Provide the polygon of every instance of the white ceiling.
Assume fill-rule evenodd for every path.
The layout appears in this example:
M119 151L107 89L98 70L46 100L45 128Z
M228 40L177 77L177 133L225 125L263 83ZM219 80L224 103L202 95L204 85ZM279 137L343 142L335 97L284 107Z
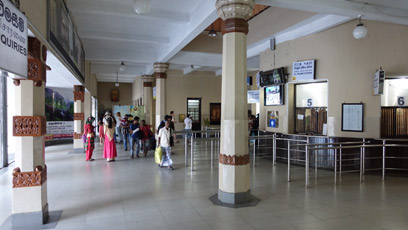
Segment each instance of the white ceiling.
M215 5L216 0L151 0L151 12L146 15L137 15L133 9L133 0L67 0L68 7L71 11L78 26L80 36L84 44L86 59L92 62L92 73L96 74L99 81L115 81L119 65L123 60L128 67L125 72L119 72L119 82L132 82L138 76L145 74L153 74L153 62L170 62L170 68L183 70L185 74L195 71L213 71L220 74L222 54L180 51L196 37L218 17L216 12ZM377 20L408 25L408 0L298 0L254 0L258 4L314 12L318 14L276 33L272 34L257 42L248 46L248 70L256 70L259 66L259 53L269 47L269 39L275 37L278 43L319 32L355 18L360 14L364 15L363 19Z

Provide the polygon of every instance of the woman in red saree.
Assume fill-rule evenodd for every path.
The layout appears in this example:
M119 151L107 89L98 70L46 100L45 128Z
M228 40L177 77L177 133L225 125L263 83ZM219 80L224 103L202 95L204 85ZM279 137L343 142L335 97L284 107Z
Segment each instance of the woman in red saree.
M94 161L94 159L92 157L93 152L94 148L95 130L94 132L95 127L92 125L95 119L94 117L88 117L84 128L84 133L86 136L85 148L86 152L86 161Z

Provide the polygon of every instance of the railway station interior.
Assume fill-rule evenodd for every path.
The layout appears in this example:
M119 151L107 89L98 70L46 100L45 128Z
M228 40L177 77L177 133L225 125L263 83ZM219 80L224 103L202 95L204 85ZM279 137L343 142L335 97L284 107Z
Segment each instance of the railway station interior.
M48 229L71 230L139 230L150 229L241 230L407 230L408 223L408 1L403 0L52 0L0 0L0 230L33 230ZM137 118L147 125L146 134L140 130ZM135 123L129 134L123 134L127 123ZM171 115L170 121L164 123L165 115Z

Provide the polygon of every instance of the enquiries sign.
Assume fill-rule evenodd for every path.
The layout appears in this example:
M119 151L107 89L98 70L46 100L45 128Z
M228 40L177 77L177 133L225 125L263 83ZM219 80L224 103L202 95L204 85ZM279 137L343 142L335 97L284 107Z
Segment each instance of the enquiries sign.
M27 47L28 42L27 35L27 19L25 15L18 9L8 0L0 0L0 65L0 69L13 73L23 78L27 78L27 56L28 52Z

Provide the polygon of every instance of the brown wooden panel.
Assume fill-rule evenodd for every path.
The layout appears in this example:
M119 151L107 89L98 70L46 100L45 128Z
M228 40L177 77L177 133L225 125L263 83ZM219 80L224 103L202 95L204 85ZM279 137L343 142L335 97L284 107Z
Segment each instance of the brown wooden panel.
M381 137L384 138L404 138L408 137L408 108L383 107L381 111Z
M296 128L296 133L305 133L304 121L305 109L301 108L297 108L296 111L296 125L295 130ZM299 115L303 116L303 119L297 119L299 118L298 114Z
M323 126L326 122L327 124L327 113L326 108L321 108L318 113L318 126L317 130L318 134L322 134L323 132Z

